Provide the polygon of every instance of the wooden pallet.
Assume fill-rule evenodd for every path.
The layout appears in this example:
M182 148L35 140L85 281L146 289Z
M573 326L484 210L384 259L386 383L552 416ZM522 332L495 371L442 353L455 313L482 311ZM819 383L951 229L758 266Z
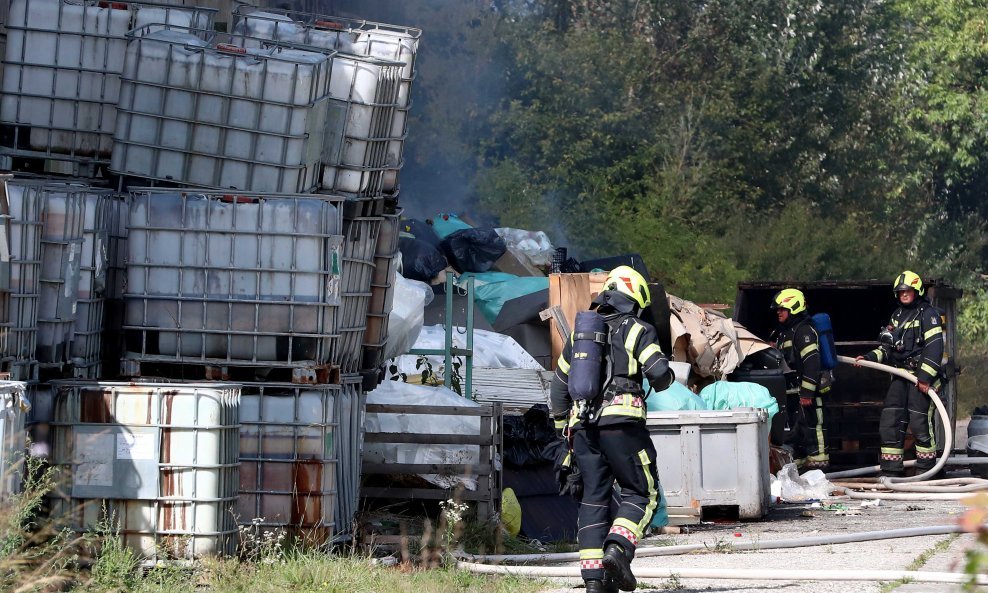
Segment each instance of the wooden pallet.
M278 382L305 385L325 385L340 384L342 377L339 366L327 363L304 362L291 364L275 362L226 361L220 362L144 360L125 358L120 362L120 377L125 378L153 377L180 380L228 381L255 381Z

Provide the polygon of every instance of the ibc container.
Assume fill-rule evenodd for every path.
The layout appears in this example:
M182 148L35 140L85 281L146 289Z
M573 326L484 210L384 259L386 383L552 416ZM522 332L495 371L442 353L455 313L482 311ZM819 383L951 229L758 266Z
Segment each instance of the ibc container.
M286 528L310 545L321 545L334 535L338 502L337 489L339 426L340 385L318 385L308 386L269 383L243 384L240 411L240 490L237 508L238 522L242 525L259 525L263 528Z
M362 388L362 379L360 375L344 375L342 379L342 388L339 393L338 433L337 444L339 459L337 466L338 505L335 518L337 534L352 533L354 527L354 518L359 507L362 453L364 442L364 425L366 414L366 396Z
M40 280L42 269L42 248L43 220L47 210L47 195L41 183L14 179L4 175L3 189L10 223L10 293L3 293L9 301L3 324L4 331L0 332L3 342L3 366L5 371L10 371L12 379L26 381L37 379L37 363L35 355L38 337L39 302Z
M8 37L3 69L3 93L0 102L0 120L16 126L12 149L43 155L66 155L73 160L106 160L110 155L120 84L119 76L124 66L125 35L129 30L146 22L164 22L211 29L215 9L163 5L139 2L116 3L76 2L65 0L12 0L6 26Z
M227 555L236 552L238 531L234 515L239 483L239 385L179 383L135 383L55 381L52 460L56 485L50 497L52 520L77 532L93 530L102 521L112 521L125 545L150 561L166 558L193 559L208 555Z
M365 330L371 296L371 283L374 270L374 255L383 218L379 216L344 216L343 268L342 283L342 301L340 321L340 340L334 359L344 373L351 373L360 369Z
M130 200L125 331L130 358L189 363L236 363L243 366L295 366L302 363L328 363L338 336L342 237L339 209L342 198L310 195L195 193L176 190L132 188Z
M24 383L11 381L0 381L0 502L20 492L24 467L24 453L26 449L25 433L25 420L31 406L26 396L26 387Z
M41 243L42 263L39 289L37 359L42 366L58 366L69 361L71 343L77 313L78 291L81 271L80 266L83 237L85 196L91 190L86 184L47 182L41 188L46 200L45 213L43 220Z
M371 285L371 297L368 309L367 326L364 337L363 357L361 369L374 369L383 364L383 351L387 341L387 325L388 317L393 305L394 287L399 261L398 252L399 223L401 212L400 208L397 212L384 214L374 257L374 268Z
M77 312L71 345L71 361L77 377L94 379L100 377L102 354L102 340L104 304L107 293L108 246L113 216L114 199L110 190L94 191L85 194L83 241L80 265Z
M110 202L110 217L107 250L106 297L104 301L103 328L101 341L102 361L100 370L103 378L110 378L116 375L123 351L123 339L124 295L125 291L129 203L129 194L115 194Z
M282 44L314 47L338 52L333 59L333 98L340 102L331 107L324 172L321 185L324 189L366 195L397 191L398 170L402 167L407 114L410 104L410 89L414 74L414 58L421 33L418 29L304 13L290 12L267 8L262 10L241 5L234 13L236 33Z
M697 508L716 506L736 506L740 519L758 519L767 513L770 500L767 412L763 409L741 408L734 410L671 412L648 412L646 424L657 452L656 461L659 478L669 506Z
M252 191L294 193L309 191L317 186L325 133L331 65L327 54L282 47L256 49L240 47L196 29L151 24L129 33L118 111L119 124L115 133L111 170L124 175L207 187Z

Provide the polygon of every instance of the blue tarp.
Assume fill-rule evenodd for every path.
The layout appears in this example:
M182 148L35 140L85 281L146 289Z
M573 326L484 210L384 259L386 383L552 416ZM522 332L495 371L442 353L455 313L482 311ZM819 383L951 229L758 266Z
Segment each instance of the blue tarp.
M758 384L746 382L739 382L717 381L707 386L700 392L700 396L711 410L729 410L744 407L754 407L766 409L769 415L768 422L771 426L772 419L779 410L778 403L766 387Z

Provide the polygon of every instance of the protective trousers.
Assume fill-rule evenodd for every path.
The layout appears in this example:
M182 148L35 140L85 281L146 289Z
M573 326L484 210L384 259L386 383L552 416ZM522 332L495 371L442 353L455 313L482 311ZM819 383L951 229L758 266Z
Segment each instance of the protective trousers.
M911 431L916 441L916 468L924 471L933 467L936 461L936 445L930 413L933 404L929 397L919 392L918 388L909 381L899 377L894 377L886 395L880 419L879 433L881 440L881 449L880 464L883 472L901 473L904 468L904 444L907 425ZM937 389L938 383L932 386Z
M656 452L644 422L635 421L602 427L592 426L583 428L575 432L573 445L576 462L583 476L584 488L578 515L578 538L581 562L581 576L586 580L604 578L603 549L606 543L615 542L620 544L630 558L652 518L658 503L658 477L655 464ZM620 489L620 503L612 521L610 502L615 479Z
M808 469L827 467L829 460L826 451L826 434L823 416L823 400L819 395L813 398L811 405L800 405L803 418L802 428L804 432L803 444L805 449L806 457L804 467Z

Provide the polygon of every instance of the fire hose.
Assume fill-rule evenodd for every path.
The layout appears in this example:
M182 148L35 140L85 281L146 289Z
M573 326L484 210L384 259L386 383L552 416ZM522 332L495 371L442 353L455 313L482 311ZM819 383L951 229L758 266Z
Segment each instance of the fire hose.
M954 437L949 415L936 391L931 387L927 394L936 409L944 427L944 449L934 466L926 471L911 477L883 477L878 479L876 485L893 492L863 492L844 486L843 493L854 499L917 500L955 500L966 497L972 492L988 490L988 480L976 478L967 478L926 481L936 475L946 464L953 445ZM902 369L879 363L842 356L837 356L840 362L883 371L910 381L915 384L917 380L914 375ZM858 469L825 474L830 481L877 473L881 468L877 465ZM916 462L907 462L909 466Z

